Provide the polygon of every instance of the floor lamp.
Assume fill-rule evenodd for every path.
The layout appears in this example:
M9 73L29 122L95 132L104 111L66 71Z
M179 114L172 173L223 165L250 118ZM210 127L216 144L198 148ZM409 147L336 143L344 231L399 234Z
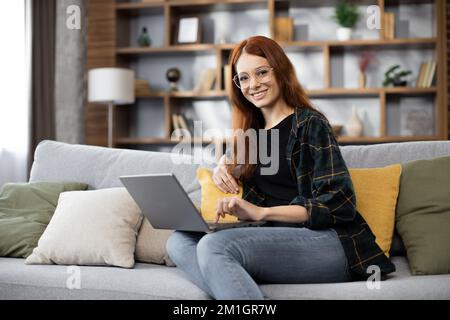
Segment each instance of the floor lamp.
M114 105L121 105L134 103L135 99L134 88L134 71L132 70L120 68L98 68L89 70L88 75L88 101L92 103L107 104L108 106L108 147L112 148L113 144L114 110L113 111Z

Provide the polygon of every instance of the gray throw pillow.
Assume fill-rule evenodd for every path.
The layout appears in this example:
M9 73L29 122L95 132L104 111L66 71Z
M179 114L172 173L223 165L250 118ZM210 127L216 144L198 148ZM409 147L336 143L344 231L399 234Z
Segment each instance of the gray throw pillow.
M435 274L445 274L450 273L450 156L428 160L422 160L410 162L403 165L396 216L397 224L397 229L405 245L412 274L418 275Z

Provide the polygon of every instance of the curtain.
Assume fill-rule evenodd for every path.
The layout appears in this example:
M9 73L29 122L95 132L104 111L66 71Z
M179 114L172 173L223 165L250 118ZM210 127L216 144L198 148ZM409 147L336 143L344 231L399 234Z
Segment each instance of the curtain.
M55 0L45 0L43 1L32 1L32 65L31 104L31 134L30 153L32 156L37 145L41 140L50 139L55 140L55 103L54 98L55 76L55 46L56 4ZM30 157L30 168L32 161L32 157Z
M26 182L28 178L29 144L30 112L30 75L31 53L31 0L2 2L2 8L0 12L0 38L5 47L0 52L0 95L1 99L0 110L0 188L7 182Z

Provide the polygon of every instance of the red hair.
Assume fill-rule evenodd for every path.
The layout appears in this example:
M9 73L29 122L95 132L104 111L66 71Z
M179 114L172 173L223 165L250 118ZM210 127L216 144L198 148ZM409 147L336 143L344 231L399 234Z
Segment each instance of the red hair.
M287 105L293 108L299 107L317 111L312 105L304 90L298 81L295 70L291 62L279 44L275 41L269 38L262 36L254 36L242 41L236 46L232 52L229 59L229 63L231 70L231 77L224 81L229 81L231 90L228 93L232 106L233 130L242 129L244 132L250 128L257 129L264 128L264 120L261 110L248 101L244 96L239 88L232 83L232 79L236 74L236 64L243 52L265 58L273 69L274 74L280 89L281 97ZM251 177L256 165L248 163L248 156L249 146L246 140L245 150L246 162L242 167L240 171L240 177L241 181ZM237 165L237 144L234 142L234 155L232 163L228 168L231 173ZM236 136L234 140L236 143Z

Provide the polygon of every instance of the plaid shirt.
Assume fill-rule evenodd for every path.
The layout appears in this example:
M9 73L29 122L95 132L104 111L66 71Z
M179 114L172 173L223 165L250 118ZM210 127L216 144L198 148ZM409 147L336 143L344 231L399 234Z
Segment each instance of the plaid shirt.
M300 205L307 209L309 219L302 226L316 230L332 228L336 231L342 244L348 260L352 277L355 280L365 279L374 272L367 273L367 268L372 265L376 265L380 268L383 279L386 274L396 271L395 267L385 255L375 242L375 237L360 213L356 209L356 200L352 182L347 168L334 135L328 121L319 114L304 108L296 108L292 123L292 127L288 141L286 157L293 176L297 177L298 187L298 195L291 201L290 205ZM256 205L263 205L265 195L249 182L244 183L243 198Z

